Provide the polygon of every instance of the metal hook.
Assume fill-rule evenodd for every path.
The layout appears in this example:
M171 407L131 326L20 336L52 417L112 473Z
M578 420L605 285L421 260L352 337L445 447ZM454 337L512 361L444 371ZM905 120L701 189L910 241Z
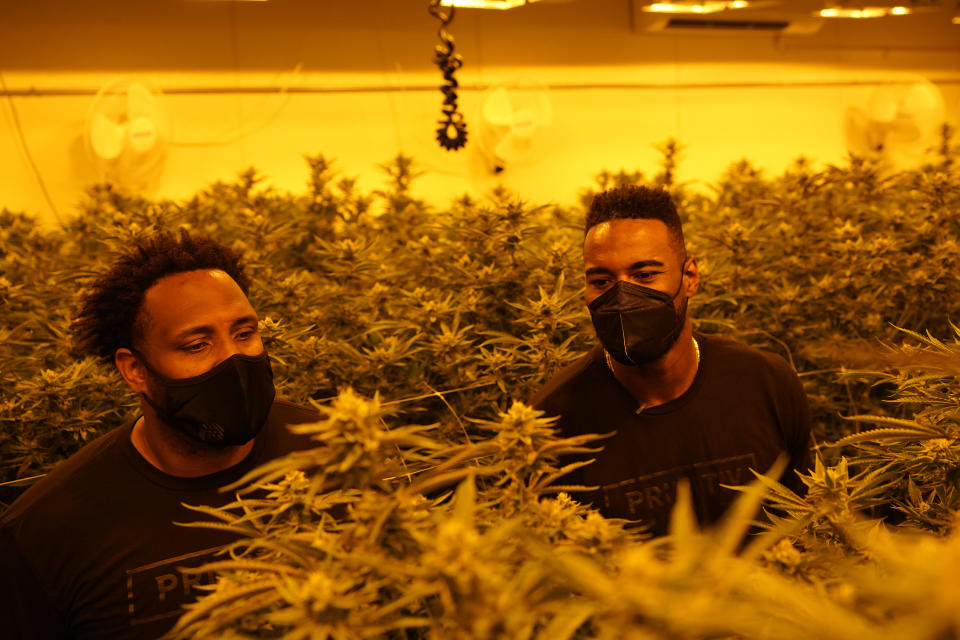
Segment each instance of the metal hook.
M453 19L455 10L455 6L450 6L448 12L444 13L440 7L441 0L431 0L428 10L431 15L441 21L441 30L449 24Z

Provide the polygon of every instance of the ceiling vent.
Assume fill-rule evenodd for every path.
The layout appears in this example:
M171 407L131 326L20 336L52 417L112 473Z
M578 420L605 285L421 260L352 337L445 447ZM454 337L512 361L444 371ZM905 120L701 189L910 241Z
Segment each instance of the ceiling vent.
M808 35L818 32L824 20L810 11L803 11L803 2L785 3L789 8L778 3L756 2L746 8L705 13L682 13L658 12L645 9L651 5L651 0L632 0L632 27L635 32L666 35L731 35L738 36L761 35Z

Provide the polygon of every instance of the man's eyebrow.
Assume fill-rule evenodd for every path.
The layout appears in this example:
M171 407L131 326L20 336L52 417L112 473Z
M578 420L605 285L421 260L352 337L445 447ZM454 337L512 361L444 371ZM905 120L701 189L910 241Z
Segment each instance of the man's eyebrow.
M231 327L236 328L240 326L248 324L252 324L257 325L259 322L259 318L254 314L249 314L238 318L232 323Z
M215 332L215 328L211 325L196 325L198 326L189 327L181 331L174 335L174 340L180 340L193 335L208 335ZM257 316L252 314L248 314L235 319L231 324L231 329L235 329L241 326L251 324L256 325L259 321Z
M214 328L210 325L199 325L197 326L189 327L176 333L173 337L174 340L181 340L193 335L208 335L214 332Z
M658 260L642 260L631 264L628 268L630 271L653 266L656 267L663 267L665 264ZM587 276L598 274L612 274L613 272L609 268L597 266L586 269L584 273Z
M644 260L633 263L629 268L631 270L643 268L652 266L661 267L665 266L663 262L658 260L652 259L650 260Z
M585 270L585 275L588 276L598 274L603 274L612 275L612 271L604 267L592 267Z

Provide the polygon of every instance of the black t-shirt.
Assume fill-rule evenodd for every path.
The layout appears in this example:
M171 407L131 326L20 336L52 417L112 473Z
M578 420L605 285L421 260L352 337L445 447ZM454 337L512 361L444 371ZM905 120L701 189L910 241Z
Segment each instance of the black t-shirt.
M250 454L240 463L219 473L193 478L172 477L156 469L137 452L130 439L134 420L98 438L67 459L13 503L0 517L0 629L6 638L85 638L139 639L160 637L177 621L183 606L203 594L195 587L212 581L212 575L185 575L180 568L193 567L213 559L216 550L236 539L236 534L203 528L180 527L172 523L205 520L204 516L184 508L182 504L220 506L234 499L232 494L218 492L218 488L236 480L256 466L291 451L317 446L308 436L292 434L284 425L316 421L318 412L278 399Z
M563 483L599 487L594 491L574 496L607 516L645 522L656 536L666 533L679 479L688 479L700 524L715 522L738 494L721 486L745 484L754 479L750 469L765 473L782 453L789 455L789 465L781 480L796 491L803 487L793 470L806 471L810 466L810 420L807 399L796 373L783 358L721 338L697 335L701 357L698 371L689 389L673 401L638 412L637 400L613 377L599 346L560 372L537 395L532 405L558 418L562 436L615 432L613 436L595 443L604 450L592 456L597 460L563 479Z

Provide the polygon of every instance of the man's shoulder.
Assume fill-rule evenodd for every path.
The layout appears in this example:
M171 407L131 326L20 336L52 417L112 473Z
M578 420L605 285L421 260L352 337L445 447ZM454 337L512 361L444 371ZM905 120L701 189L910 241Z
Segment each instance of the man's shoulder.
M724 367L737 370L762 372L777 377L786 376L792 378L796 378L796 372L793 366L781 355L745 344L722 336L697 334L697 337L705 356L723 364Z
M269 419L277 424L287 425L314 422L320 419L319 411L315 407L310 407L295 403L289 400L277 398L274 403L270 413Z
M268 425L264 430L263 437L258 437L259 443L251 460L258 464L265 462L273 458L298 450L309 449L318 445L308 434L295 433L287 427L294 425L319 421L320 417L319 411L315 408L295 403L285 399L277 398L274 403L268 418Z
M73 505L78 504L76 493L90 494L99 488L110 486L114 483L115 471L121 455L119 450L125 434L129 434L132 420L119 427L112 429L84 446L74 454L58 463L51 471L29 488L0 515L0 525L6 525L29 512L39 510L61 513L66 519Z
M128 463L123 448L129 440L133 419L88 443L74 454L56 465L48 474L24 492L0 517L0 524L6 524L30 512L58 512L66 518L71 513L72 505L80 505L100 488L107 490L114 488L118 478ZM312 447L309 437L290 433L285 426L310 422L320 419L317 409L278 398L274 403L269 418L270 427L262 455L254 456L258 461L297 449Z
M748 395L770 399L786 413L806 412L807 401L803 384L794 366L781 355L723 338L697 336L702 342L703 361L707 372L706 383L718 393L736 393L744 397Z

